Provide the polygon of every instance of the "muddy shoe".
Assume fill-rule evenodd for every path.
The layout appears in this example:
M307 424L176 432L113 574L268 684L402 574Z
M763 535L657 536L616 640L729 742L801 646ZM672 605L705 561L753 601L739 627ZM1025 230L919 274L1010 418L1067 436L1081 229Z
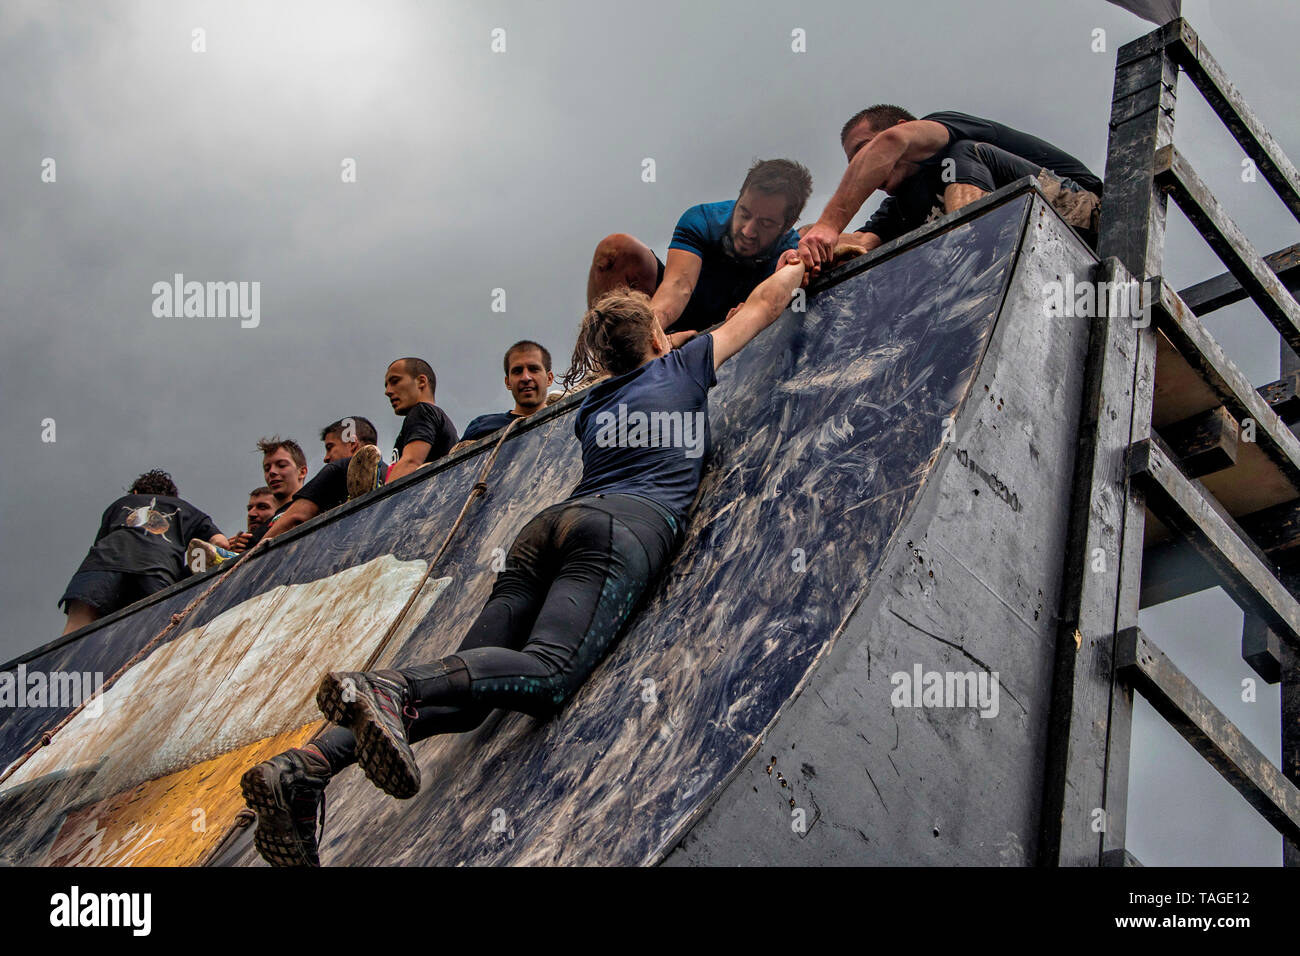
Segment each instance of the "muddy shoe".
M349 500L356 498L375 490L384 484L384 474L386 470L380 450L375 445L363 445L350 460L347 471L347 491Z
M350 728L357 740L357 759L368 779L389 794L400 799L407 799L416 795L420 787L420 772L407 738L407 727L416 714L410 706L410 693L406 682L394 671L377 672L332 672L324 678L318 691L317 702L323 715L332 722Z
M319 838L324 826L324 789L331 776L328 763L310 751L293 748L248 770L241 779L241 790L248 807L257 814L257 828L254 834L254 847L270 865L280 867L320 867L318 852Z
M186 550L186 562L192 573L201 574L213 568L226 561L240 557L237 553L221 548L200 539L192 539L189 543Z

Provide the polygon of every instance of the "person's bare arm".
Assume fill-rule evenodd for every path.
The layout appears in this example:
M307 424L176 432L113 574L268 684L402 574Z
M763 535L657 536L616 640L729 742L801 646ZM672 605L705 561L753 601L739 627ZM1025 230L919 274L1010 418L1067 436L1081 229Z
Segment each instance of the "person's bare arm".
M215 546L226 550L230 550L230 542L224 535L217 533L210 538L208 542Z
M948 145L950 137L947 128L931 120L917 120L899 124L881 132L857 153L847 167L839 185L816 223L802 235L799 251L806 265L815 266L832 258L835 243L845 227L870 195L887 181L899 161L923 162Z
M789 305L793 293L801 284L805 275L805 268L796 251L788 250L782 255L778 269L752 291L744 303L718 328L712 332L715 370L778 318Z
M667 254L664 277L651 300L651 307L662 328L666 329L681 316L692 295L701 271L702 261L698 255L681 249L670 249Z
M413 440L405 444L401 457L391 466L385 483L390 483L408 474L412 473L425 463L432 446L429 442Z
M320 508L313 502L304 498L297 498L290 505L270 526L263 538L272 538L284 533L320 514Z

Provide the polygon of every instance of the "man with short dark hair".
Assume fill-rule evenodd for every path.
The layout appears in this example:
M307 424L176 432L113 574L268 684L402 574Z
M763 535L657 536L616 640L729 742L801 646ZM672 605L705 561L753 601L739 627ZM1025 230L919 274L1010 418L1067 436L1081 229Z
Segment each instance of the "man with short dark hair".
M385 374L385 394L397 415L405 419L395 442L395 459L388 470L386 481L390 483L445 455L457 441L456 428L444 411L435 404L436 377L430 364L420 358L406 357L392 361Z
M364 445L378 445L378 437L376 428L368 419L361 416L351 416L332 423L323 429L320 436L325 448L324 462L328 464L332 461L351 457Z
M805 166L787 159L756 161L750 168L736 199L693 206L680 217L670 242L666 265L643 242L623 233L607 236L598 244L589 274L587 293L588 308L602 294L623 286L652 296L651 307L674 347L690 337L679 333L704 329L724 319L761 281L773 273L782 251L796 247L800 237L792 230L812 190L812 178Z
M378 474L381 456L376 446L377 433L372 423L359 415L331 423L322 430L321 439L325 446L325 463L323 468L296 492L291 502L265 533L265 537L272 538L284 533L308 520L382 484ZM359 482L357 475L364 470L374 477L369 484Z
M511 411L481 415L470 421L461 437L461 443L470 442L496 431L517 419L529 416L546 406L549 387L554 381L551 355L547 349L532 340L520 340L507 349L503 362L505 386L515 399L515 406Z
M230 544L208 516L180 497L176 486L166 471L154 470L137 477L126 495L118 498L104 511L95 541L72 578L59 602L67 616L64 635L177 582L186 573L185 546L193 537L223 548Z
M229 550L236 553L242 552L264 533L274 514L277 506L274 496L269 487L261 486L250 492L246 511L247 525L246 530L237 534L230 539Z
M1051 204L1084 239L1095 245L1102 183L1081 161L1050 143L1001 123L953 111L934 112L918 120L903 108L879 103L852 116L841 130L841 143L849 163L841 182L816 223L804 230L799 244L800 256L809 269L819 269L833 260L835 247L848 240L870 250L944 213L953 212L996 189L1029 175L1037 178ZM879 188L889 196L857 233L844 234L849 222L869 196Z

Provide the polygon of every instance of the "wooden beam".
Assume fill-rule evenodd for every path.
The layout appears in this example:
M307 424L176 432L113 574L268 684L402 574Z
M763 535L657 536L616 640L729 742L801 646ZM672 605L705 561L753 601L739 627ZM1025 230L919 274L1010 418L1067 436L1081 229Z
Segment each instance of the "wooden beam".
M1220 346L1162 278L1158 277L1149 282L1153 290L1152 320L1243 427L1250 421L1254 423L1254 438L1260 449L1282 472L1288 481L1300 489L1300 442L1281 421L1257 391L1222 351Z
M1300 370L1288 374L1278 380L1259 387L1257 391L1260 395L1286 425L1293 425L1300 421Z
M1200 692L1137 627L1121 632L1117 647L1116 669L1121 678L1132 685L1264 818L1289 840L1300 840L1300 790L1250 742L1240 730Z
M1130 467L1131 476L1146 490L1148 506L1170 529L1187 537L1193 546L1222 577L1222 585L1243 610L1252 612L1263 618L1290 644L1300 647L1300 606L1275 575L1270 563L1260 549L1248 539L1230 515L1196 483L1182 475L1158 437L1153 437L1134 446Z
M1155 180L1171 193L1184 213L1278 331L1293 351L1300 352L1300 305L1264 261L1176 148L1170 144L1157 151L1155 163Z
M1263 619L1251 614L1245 614L1243 620L1242 647L1242 657L1262 679L1271 684L1280 682L1281 677L1281 641L1278 635Z
M1220 575L1205 562L1188 542L1181 538L1152 545L1144 552L1140 607L1145 608L1217 586L1221 583ZM1240 517L1236 519L1246 537L1262 550L1271 564L1287 570L1300 567L1300 498Z
M1183 471L1188 477L1197 478L1229 468L1236 463L1239 425L1225 407L1221 405L1161 429L1162 438L1178 460Z
M1201 93L1292 214L1300 221L1300 173L1228 79L1222 69L1186 22L1180 19L1169 49L1174 59Z
M1104 852L1101 865L1108 868L1139 868L1144 866L1131 852L1124 848L1114 848Z
M1202 316L1247 298L1249 294L1233 276L1230 272L1225 272L1181 290L1178 295L1195 314ZM1263 261L1293 295L1300 289L1300 242L1270 254Z

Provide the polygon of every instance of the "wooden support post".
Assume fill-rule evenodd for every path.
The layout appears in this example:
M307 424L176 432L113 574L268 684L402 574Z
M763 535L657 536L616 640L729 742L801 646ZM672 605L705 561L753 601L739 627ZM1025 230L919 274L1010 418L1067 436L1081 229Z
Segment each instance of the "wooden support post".
M1039 857L1047 865L1100 865L1106 852L1124 847L1132 693L1112 672L1117 631L1137 623L1145 510L1142 492L1126 479L1126 456L1133 443L1150 435L1156 348L1154 331L1127 318L1105 317L1092 323L1074 481L1054 675ZM1178 69L1165 50L1173 29L1167 26L1120 49L1117 59L1099 246L1104 268L1097 271L1105 281L1141 280L1161 272L1167 198L1154 181L1156 150L1171 142ZM1101 811L1105 832L1096 832L1097 810Z

